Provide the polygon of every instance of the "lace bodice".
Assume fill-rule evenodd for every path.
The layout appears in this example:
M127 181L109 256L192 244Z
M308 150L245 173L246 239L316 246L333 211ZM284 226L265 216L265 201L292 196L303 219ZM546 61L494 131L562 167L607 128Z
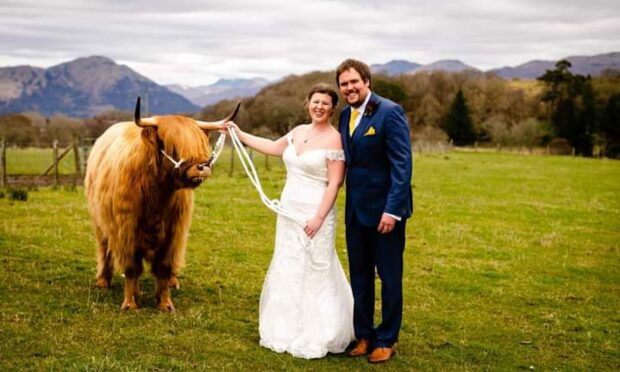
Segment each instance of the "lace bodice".
M291 175L305 177L318 181L327 182L327 161L345 161L344 151L340 149L332 149L320 148L307 150L298 155L292 139L292 132L287 135L288 145L283 154L283 159L289 176Z
M322 196L322 190L327 184L327 161L345 161L343 150L322 148L307 150L298 155L293 141L292 132L287 135L288 146L282 155L282 158L286 167L287 179L287 186L284 190L282 196L283 200L287 198L293 190L290 189L295 186L297 193L306 194L311 193L317 196Z

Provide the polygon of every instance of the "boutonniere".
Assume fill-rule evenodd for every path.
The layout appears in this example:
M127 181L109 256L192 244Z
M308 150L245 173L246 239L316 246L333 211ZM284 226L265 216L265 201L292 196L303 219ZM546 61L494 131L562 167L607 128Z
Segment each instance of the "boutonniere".
M375 130L373 126L370 126L366 133L365 132L364 136L370 136L375 135Z
M376 110L378 103L374 101L369 101L366 106L365 110L363 114L364 117L372 116Z

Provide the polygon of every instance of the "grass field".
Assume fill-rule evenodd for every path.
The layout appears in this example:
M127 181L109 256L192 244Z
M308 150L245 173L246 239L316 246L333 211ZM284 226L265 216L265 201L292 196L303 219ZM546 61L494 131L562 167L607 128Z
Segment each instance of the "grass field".
M414 175L415 214L407 227L408 242L405 254L405 310L396 359L379 368L387 370L620 370L620 162L579 158L455 152L441 155L415 156ZM121 313L122 277L115 275L111 291L94 289L95 259L94 241L82 188L44 188L30 192L27 203L0 199L0 299L0 370L306 370L352 370L377 369L364 360L332 355L320 360L305 361L258 347L258 299L272 252L275 216L263 206L239 167L232 178L225 169L216 169L213 177L198 190L185 270L180 274L181 289L172 293L177 312L169 315L155 310L154 279L148 274L142 278L142 309ZM272 171L260 174L267 194L276 198L283 185L284 173L273 160ZM344 225L339 227L337 251L345 267ZM343 212L343 194L339 198L339 222Z

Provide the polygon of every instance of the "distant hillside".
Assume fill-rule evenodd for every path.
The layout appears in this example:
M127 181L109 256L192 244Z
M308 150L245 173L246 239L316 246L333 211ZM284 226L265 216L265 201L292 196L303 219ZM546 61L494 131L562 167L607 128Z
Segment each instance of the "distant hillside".
M192 87L188 87L175 84L165 86L170 90L183 96L195 104L200 106L204 106L212 104L224 99L229 99L249 97L253 96L271 82L262 78L255 78L253 79L221 79L212 85Z
M416 63L403 60L393 60L383 64L372 64L370 67L372 73L383 73L391 76L401 74L407 73L413 71L422 66L421 64Z
M82 58L45 69L27 66L23 66L0 68L0 113L35 111L47 116L55 114L63 114L75 117L89 117L110 109L130 111L134 109L136 97L140 95L145 99L148 95L148 107L151 114L185 113L198 111L199 107L193 104L185 98L150 80L126 66L117 64L112 60L105 57L94 56Z
M189 88L176 85L164 87L143 76L126 66L118 64L106 57L94 56L77 59L45 69L28 66L5 67L0 69L0 113L35 111L47 116L62 114L74 117L91 117L103 111L113 109L132 112L137 95L142 96L144 101L148 100L148 109L151 114L192 113L199 111L201 107L214 104L224 99L251 97L273 84L262 78L250 79L222 79L212 85ZM437 71L458 72L475 68L458 60L442 60L425 65L403 60L393 60L383 64L374 64L370 67L374 73L383 73L388 75L409 74L426 71ZM578 74L597 76L606 68L620 69L620 51L592 56L572 56L567 58L573 65L571 71ZM505 67L489 71L506 78L534 79L555 66L556 61L531 61L515 67Z
M383 73L392 76L403 74L409 74L426 71L435 71L458 72L470 69L473 70L477 70L477 69L458 60L441 60L425 65L413 62L402 60L393 60L384 64L375 64L371 65L371 72L376 73Z
M458 60L441 60L425 65L421 66L412 73L427 71L436 71L457 72L461 72L467 70L474 70L478 71L478 69L462 62Z
M573 56L565 58L572 63L571 72L575 74L597 76L605 69L610 68L620 70L620 52L613 52L611 53L603 54L592 56ZM490 70L500 76L507 78L519 78L534 79L545 73L545 71L555 68L556 61L535 60L513 67L506 67Z
M479 70L458 60L441 60L425 65L404 60L393 60L384 64L374 64L370 66L373 73L384 73L391 76L402 74L408 74L426 71L436 71L459 72L470 69L475 70ZM609 53L591 56L573 56L565 58L573 64L571 71L576 74L598 76L604 69L611 68L620 70L620 52ZM534 79L544 74L546 70L554 69L557 61L535 60L513 67L505 67L488 70L504 78L511 78Z

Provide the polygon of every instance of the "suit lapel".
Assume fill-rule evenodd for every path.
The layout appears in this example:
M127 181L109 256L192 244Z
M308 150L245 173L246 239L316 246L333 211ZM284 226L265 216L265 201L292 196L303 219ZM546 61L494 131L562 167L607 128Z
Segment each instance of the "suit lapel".
M366 133L369 122L370 124L371 118L367 116L362 116L360 122L356 128L354 132L354 134L352 138L352 142L353 144L357 144L363 136L364 133Z
M348 133L348 124L351 113L351 109L349 106L344 113L342 119L340 123L340 129L343 145L345 152L346 159L350 159L351 150L350 149L350 145L351 141L350 137Z
M351 146L353 149L367 131L377 110L380 103L379 97L374 93L373 93L366 106L366 108L358 125L355 130L352 138L351 139Z

